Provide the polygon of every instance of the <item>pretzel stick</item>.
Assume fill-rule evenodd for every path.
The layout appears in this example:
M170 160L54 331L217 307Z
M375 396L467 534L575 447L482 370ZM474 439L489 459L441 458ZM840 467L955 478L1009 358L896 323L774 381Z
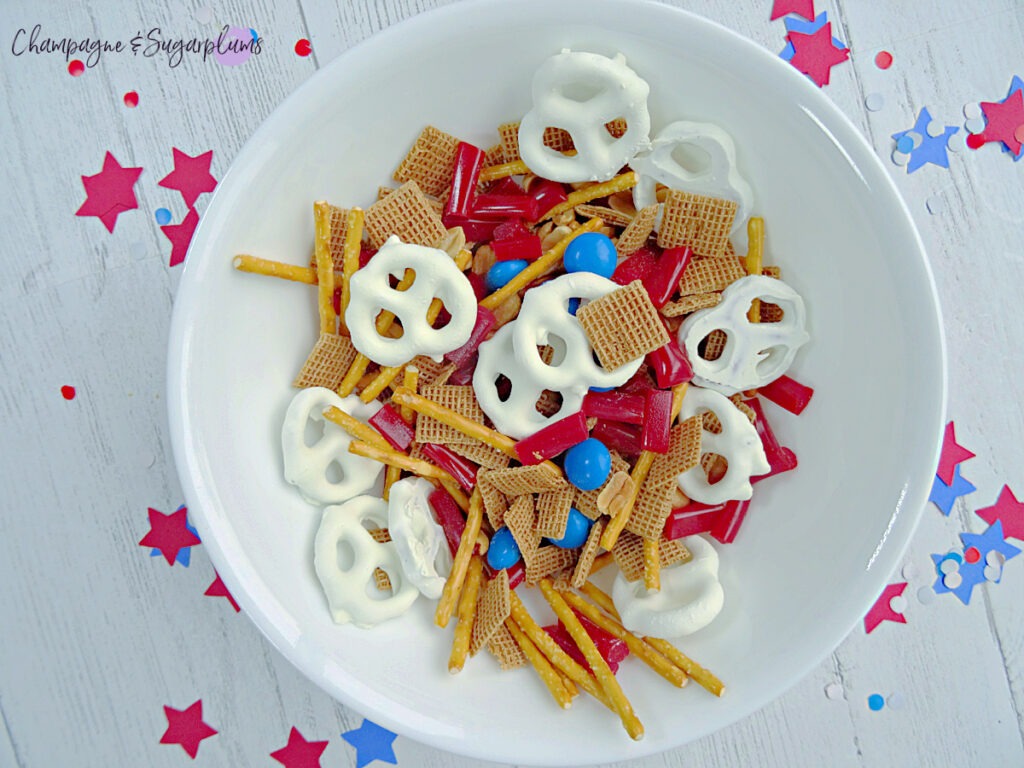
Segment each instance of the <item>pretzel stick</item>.
M350 281L355 272L359 269L359 260L364 223L364 211L358 207L353 207L348 213L346 219L346 232L343 251L343 260L341 308L342 324L344 324L344 316L349 305L351 296Z
M626 643L628 650L676 687L685 687L688 677L684 671L675 665L640 638L625 628L617 621L607 616L597 607L571 592L565 592L561 595L570 606L585 616L597 626Z
M660 590L660 563L659 544L658 540L654 540L644 539L642 543L643 550L644 570L644 582L646 590L652 590L656 591Z
M348 450L353 454L373 459L390 466L394 466L407 471L412 472L425 478L433 478L443 483L447 481L455 482L450 474L438 467L423 460L411 458L407 455L392 449L382 449L363 441L351 441Z
M334 295L334 266L329 247L330 233L330 208L325 201L314 202L314 218L315 228L314 251L316 265L318 288L318 304L320 323L320 333L337 334L337 317L334 311L333 301Z
M648 637L644 641L661 653L673 663L682 669L695 681L711 693L719 697L724 695L725 687L721 680L708 670L695 663L673 645L664 639Z
M522 159L483 168L479 175L479 182L485 182L492 181L516 175L524 175L531 172Z
M606 551L596 557L588 574L593 574L601 570L614 562L614 557L611 552Z
M402 470L398 467L388 465L385 469L385 476L384 485L382 491L382 497L385 501L389 501L391 487L401 479L401 474Z
M581 589L590 599L616 620L621 622L621 619L615 607L611 596L589 581L583 584Z
M566 689L561 676L531 640L523 632L511 617L505 619L505 624L523 653L533 666L538 675L560 707L566 709L571 707L572 698L570 692Z
M479 488L475 488L470 499L470 507L466 522L453 563L435 612L435 624L440 627L446 627L456 604L457 597L461 591L468 567L482 522L482 498Z
M440 485L445 489L464 513L468 514L470 506L470 498L465 495L458 483L450 474L447 478L443 478L439 480ZM486 551L486 546L478 551L482 554Z
M406 365L403 380L403 387L414 393L418 392L418 384L419 370L417 366L413 365ZM412 424L416 413L407 407L400 408L400 416L408 423Z
M579 235L597 230L603 226L603 222L599 217L595 217L571 232L545 253L519 273L504 286L486 297L479 302L480 306L493 311L512 295L516 293L552 267L561 259L568 244Z
M383 436L373 428L335 406L331 406L322 413L325 418L339 426L355 438L385 450L389 450L391 446Z
M295 265L264 259L246 254L237 254L232 262L234 268L239 271L270 276L292 281L313 285L317 284L317 271L309 267Z
M565 201L553 207L543 215L541 221L554 217L581 204L603 197L630 189L637 184L637 176L632 170L614 177L608 181L587 186L570 193Z
M480 588L483 562L479 556L474 555L470 560L463 590L458 604L458 621L455 629L448 667L450 673L455 674L462 670L468 654Z
M515 441L511 438L472 420L453 410L440 405L401 386L392 394L392 401L401 406L406 407L422 415L429 416L457 430L463 434L476 439L512 457L517 457L515 450Z
M764 227L764 220L760 217L751 217L748 222L748 250L745 260L745 267L748 275L761 275L763 267ZM755 297L748 312L748 320L752 323L760 323L760 300Z
M632 706L604 658L574 612L569 607L559 592L554 589L550 580L545 578L539 582L543 595L571 636L592 670L614 709L619 715L625 729L632 739L639 740L643 738L644 732L643 726L635 714Z

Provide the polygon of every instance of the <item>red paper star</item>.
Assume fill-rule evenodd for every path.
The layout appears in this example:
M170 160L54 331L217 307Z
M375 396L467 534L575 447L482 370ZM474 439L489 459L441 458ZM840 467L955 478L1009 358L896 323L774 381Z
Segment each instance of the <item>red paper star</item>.
M139 545L159 549L169 564L173 566L179 552L183 548L200 544L200 539L187 529L187 509L183 507L174 513L164 514L152 508L148 508L150 531L139 541Z
M109 232L113 233L118 215L124 211L139 208L133 188L143 169L122 167L113 155L108 151L105 155L102 171L94 175L81 177L88 198L76 212L75 216L94 216L100 219Z
M980 105L986 119L986 126L982 135L985 142L1002 141L1013 154L1020 154L1022 145L1015 135L1019 127L1024 125L1024 90L1019 89L1011 94L1002 102L981 102Z
M783 16L791 14L796 14L809 21L813 21L815 18L813 0L774 0L770 20L774 20Z
M210 173L210 166L213 155L212 150L194 157L189 156L176 148L172 148L174 163L174 170L158 182L159 186L177 190L181 193L186 206L191 208L200 194L206 192L213 192L218 182Z
M975 456L975 454L957 443L956 439L954 422L950 421L946 426L937 472L937 476L947 485L952 485L955 467L960 463Z
M220 576L215 572L216 576L214 580L204 593L203 595L225 597L237 613L241 610L239 606L223 582Z
M847 60L850 54L848 49L841 49L834 46L832 39L831 21L812 34L805 34L797 32L790 32L787 37L794 47L794 54L790 62L797 70L807 75L820 87L829 83L831 67Z
M202 702L200 698L185 710L177 710L168 706L163 707L168 723L168 727L161 738L159 743L166 744L179 744L191 758L195 758L201 741L219 732L211 727L202 720Z
M886 620L901 623L906 623L906 619L903 614L899 613L891 609L890 602L893 597L902 595L907 586L906 582L888 585L864 618L865 632L870 633L881 623Z
M195 209L191 207L181 224L161 226L160 229L171 242L172 250L169 261L169 266L173 267L181 263L185 260L188 248L199 220L199 216Z
M269 755L287 768L320 768L320 757L328 745L329 741L307 741L296 728L292 727L286 746Z
M991 526L998 521L1002 522L1004 537L1024 540L1024 502L1019 501L1008 486L1004 485L995 504L989 507L979 509L975 512Z

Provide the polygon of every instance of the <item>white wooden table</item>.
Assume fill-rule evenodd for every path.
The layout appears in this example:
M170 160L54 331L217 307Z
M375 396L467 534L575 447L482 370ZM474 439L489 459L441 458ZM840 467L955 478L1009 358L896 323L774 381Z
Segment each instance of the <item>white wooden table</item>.
M200 744L196 765L278 765L269 755L285 745L293 725L308 739L328 741L322 765L356 765L356 752L339 734L360 726L363 717L337 704L293 669L225 599L203 596L215 575L202 546L192 547L190 567L169 567L137 544L149 529L147 507L170 512L184 502L169 451L164 395L167 329L180 268L167 266L170 246L153 217L163 207L180 223L186 212L179 193L156 184L173 169L172 146L192 156L213 149L212 174L220 179L241 145L267 115L317 68L377 30L440 3L434 0L273 3L268 0L172 1L162 8L141 2L38 3L14 0L0 14L0 144L5 152L0 189L0 328L0 490L0 766L183 766L189 759L179 746L158 743L167 726L164 705L182 710L201 698L204 720L220 732ZM1005 482L1024 497L1024 329L1019 306L1024 274L1024 167L992 147L952 155L949 170L929 166L910 175L889 161L893 132L909 128L923 105L946 124L964 125L963 104L1004 98L1013 74L1024 75L1024 13L1018 0L921 0L913 4L818 1L853 57L834 69L826 92L859 126L891 168L926 241L944 308L949 352L949 419L955 419L959 441L978 455L961 467L978 491L960 499L947 519L929 504L905 560L911 568L906 625L885 623L869 636L860 627L823 663L782 698L741 723L674 752L635 762L641 766L875 766L1024 765L1024 558L1008 562L1002 584L981 586L967 607L945 594L926 607L914 595L934 578L929 555L954 548L959 532L985 528L973 510L991 504ZM80 77L69 77L62 54L13 54L16 31L39 23L47 36L128 40L139 31L159 26L166 37L210 37L224 23L254 28L264 40L261 53L243 66L226 67L190 54L174 69L164 59L109 53ZM120 215L112 235L94 218L73 216L85 198L80 176L96 174L108 149L125 165L145 169L135 188L140 208ZM695 0L679 3L778 51L784 46L783 21L769 22L771 0ZM474 763L398 737L393 748L399 765L453 768ZM863 102L868 93L883 94L884 108L870 113ZM312 41L313 55L300 58L293 49L300 37ZM885 72L873 60L883 48L896 58ZM866 705L875 692L890 702L876 713ZM121 102L127 90L140 94L136 109ZM930 216L927 199L945 208Z

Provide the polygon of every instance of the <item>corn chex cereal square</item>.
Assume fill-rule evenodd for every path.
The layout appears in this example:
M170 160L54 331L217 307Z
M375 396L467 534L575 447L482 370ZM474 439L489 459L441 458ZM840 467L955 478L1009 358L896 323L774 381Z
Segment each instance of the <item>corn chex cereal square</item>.
M696 294L682 297L678 300L666 303L660 310L662 315L669 318L678 317L700 310L711 308L718 305L721 300L721 292L709 292L711 293Z
M415 366L418 371L418 384L420 388L436 384L444 384L455 369L454 363L438 363L428 356L417 355L406 367Z
M666 520L671 512L676 477L662 478L648 477L640 489L625 529L645 539L656 540L662 536Z
M415 181L426 194L440 197L449 191L453 174L455 158L459 139L433 126L426 126L394 173L392 178L401 183Z
M627 227L634 218L634 216L603 206L599 206L588 204L580 204L573 209L578 215L588 219L598 217L607 225L619 227Z
M340 384L355 358L357 353L349 338L338 334L322 333L310 353L292 384L295 388L324 387L335 390Z
M369 207L365 214L365 228L374 247L380 248L390 235L396 235L404 242L432 247L448 232L442 222L438 209L425 197L416 181L408 181L396 190Z
M526 566L525 583L531 586L536 584L543 578L573 566L576 562L580 553L580 549L566 549L552 545L548 545L539 548L532 559Z
M495 470L487 472L488 481L505 496L512 497L528 494L550 491L565 487L569 483L556 471L551 469L548 464L540 464Z
M575 496L575 490L570 484L565 487L551 491L540 493L537 499L537 509L538 513L537 532L543 536L555 539L563 538L569 518L571 506Z
M615 248L620 258L629 256L645 244L652 233L655 223L658 207L656 203L640 210L628 225L619 237Z
M541 537L536 531L536 515L533 497L529 495L522 495L516 497L506 511L504 517L504 525L508 528L520 550L524 562L528 568L535 556L540 545Z
M680 279L680 284L679 288L681 297L694 296L700 294L719 292L732 283L746 276L746 272L743 260L735 257L721 259L703 258L693 258L686 267Z
M469 653L475 656L478 651L490 641L498 627L504 624L505 619L511 615L511 602L508 571L502 568L482 589L477 603L476 615L472 629Z
M507 454L493 447L470 437L468 442L448 445L451 451L483 467L490 469L499 469L508 467L511 459Z
M689 245L695 255L716 258L726 255L726 250L738 206L735 201L694 194L678 190L670 190L665 200L662 219L659 230L658 244L662 249Z
M481 470L477 476L477 487L480 491L485 513L492 528L496 530L504 524L504 517L508 507L508 502L506 498L490 481L490 470Z
M594 522L582 549L571 577L572 588L580 589L589 577L595 560L600 550L600 539L606 526L606 521L602 518Z
M476 423L483 424L485 418L471 385L445 385L422 385L419 390L422 396L445 408L454 411ZM420 414L416 421L416 441L452 445L471 443L474 439L428 415Z
M495 630L487 645L487 649L497 660L502 670L513 669L527 664L527 659L507 627L503 624Z
M613 370L667 344L670 338L657 311L641 281L636 280L626 286L615 290L580 307L577 316L602 366L607 370Z

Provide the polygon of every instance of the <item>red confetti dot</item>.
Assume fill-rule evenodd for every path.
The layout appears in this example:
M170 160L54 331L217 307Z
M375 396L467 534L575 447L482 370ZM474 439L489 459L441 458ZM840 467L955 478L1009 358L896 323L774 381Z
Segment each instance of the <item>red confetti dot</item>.
M80 60L76 59L69 62L68 67L68 71L70 75L77 77L83 74L85 70L85 64Z
M124 94L123 99L125 106L131 108L137 107L139 100L139 94L135 91L129 91Z
M878 68L885 70L889 68L894 60L892 54L887 51L880 51L875 58L875 63Z
M965 560L969 563L973 564L979 561L981 557L980 551L974 547L969 547L965 552Z
M69 401L74 399L76 395L76 389L72 386L66 385L61 387L61 393L64 398Z
M309 56L312 50L311 44L308 39L302 38L297 41L294 48L296 54L302 57Z
M969 134L966 140L967 146L972 149L977 149L984 145L986 142L982 134Z

